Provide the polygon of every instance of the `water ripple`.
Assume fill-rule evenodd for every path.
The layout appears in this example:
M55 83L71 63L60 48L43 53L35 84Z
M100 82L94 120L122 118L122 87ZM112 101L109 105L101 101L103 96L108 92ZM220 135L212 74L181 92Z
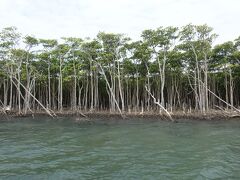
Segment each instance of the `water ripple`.
M68 119L55 120L41 119L34 121L26 119L20 121L12 122L0 122L0 179L240 179L240 145L239 141L240 135L240 122L221 122L217 123L203 122L172 123L160 121L155 121L147 122L134 120L130 121L103 122L92 124L81 124Z

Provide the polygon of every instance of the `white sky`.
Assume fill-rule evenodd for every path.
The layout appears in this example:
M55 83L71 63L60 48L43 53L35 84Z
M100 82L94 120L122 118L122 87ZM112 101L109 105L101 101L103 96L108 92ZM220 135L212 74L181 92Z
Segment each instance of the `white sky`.
M213 28L215 33L220 34L216 42L219 43L237 38L240 34L240 0L0 0L0 29L10 26L16 26L22 34L34 35L39 38L56 38L72 36L75 37L95 37L99 31L103 31L117 33L124 33L134 39L139 38L142 31L146 29L171 25L180 27L189 23L198 24L202 24L206 23Z

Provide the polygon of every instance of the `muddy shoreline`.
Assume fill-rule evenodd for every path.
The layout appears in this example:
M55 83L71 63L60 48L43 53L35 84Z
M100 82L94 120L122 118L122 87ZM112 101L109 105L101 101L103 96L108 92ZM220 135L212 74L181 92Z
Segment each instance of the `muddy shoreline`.
M61 112L55 112L56 116L54 118L70 117L71 119L75 119L76 121L80 121L103 120L101 119L108 120L117 120L115 119L122 120L140 119L153 120L161 120L172 121L164 114L160 114L156 112L136 112L126 113L124 114L124 118L118 113L105 111L85 112L80 112L65 111ZM223 111L211 111L205 114L200 113L198 112L194 112L188 113L180 111L175 112L171 113L172 118L176 121L187 120L213 121L224 120L240 120L240 114L235 112L229 111L221 112ZM47 117L51 118L49 115L42 111L37 111L39 112L29 113L25 115L20 115L15 112L11 112L7 114L0 113L0 120L8 119L9 120L19 118L24 118L28 117L33 119L37 117Z

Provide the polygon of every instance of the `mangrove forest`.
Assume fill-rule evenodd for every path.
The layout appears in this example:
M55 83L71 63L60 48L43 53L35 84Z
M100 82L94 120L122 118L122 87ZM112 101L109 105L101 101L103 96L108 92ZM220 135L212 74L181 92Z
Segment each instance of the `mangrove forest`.
M197 112L203 114L216 110L226 110L237 112L240 105L240 37L220 44L215 43L218 36L207 24L199 25L188 24L182 27L161 27L142 31L139 40L133 39L124 34L99 32L95 38L62 37L58 39L43 39L32 36L20 34L16 27L6 27L0 31L0 106L3 111L7 110L15 112L20 115L45 111L50 114L68 112L105 112L125 114L130 113L168 113L172 114L179 111L187 113Z

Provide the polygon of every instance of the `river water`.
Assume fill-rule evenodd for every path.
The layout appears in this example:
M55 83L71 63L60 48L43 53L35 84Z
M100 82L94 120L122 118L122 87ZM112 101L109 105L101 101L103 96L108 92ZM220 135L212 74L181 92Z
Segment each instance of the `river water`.
M165 121L135 119L127 120L101 120L92 122L77 122L68 118L54 119L55 120L44 117L32 119L26 118L16 119L12 121L0 121L0 179L66 179L179 179L240 179L240 121L182 121L178 123L173 123Z

